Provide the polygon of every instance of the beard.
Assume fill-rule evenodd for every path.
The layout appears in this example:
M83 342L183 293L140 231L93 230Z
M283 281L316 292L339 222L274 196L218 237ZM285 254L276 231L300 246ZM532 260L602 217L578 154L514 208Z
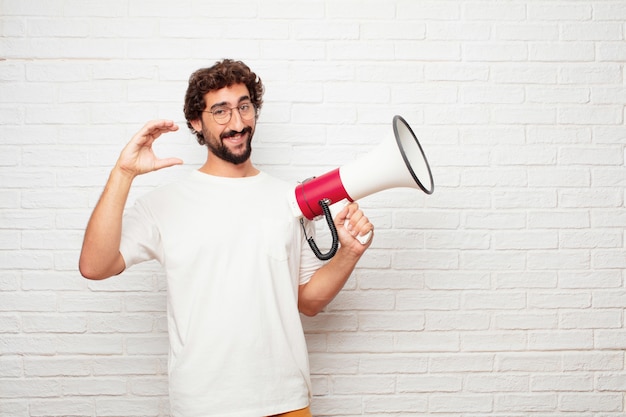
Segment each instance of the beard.
M231 131L225 132L220 135L219 140L210 134L207 129L203 129L203 135L205 139L205 143L211 153L223 160L231 163L237 165L244 163L250 158L252 149L251 144L254 131L251 127L247 126L239 132L235 131ZM240 152L236 153L224 144L224 139L240 134L247 134L248 134L247 140L242 144L243 148Z

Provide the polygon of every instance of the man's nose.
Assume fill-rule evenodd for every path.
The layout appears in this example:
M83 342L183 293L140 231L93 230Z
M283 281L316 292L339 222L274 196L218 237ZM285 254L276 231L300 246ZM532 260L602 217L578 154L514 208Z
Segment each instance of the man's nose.
M238 132L242 130L243 129L245 125L242 118L238 108L235 108L231 110L231 118L228 124L228 125L231 130L238 131Z

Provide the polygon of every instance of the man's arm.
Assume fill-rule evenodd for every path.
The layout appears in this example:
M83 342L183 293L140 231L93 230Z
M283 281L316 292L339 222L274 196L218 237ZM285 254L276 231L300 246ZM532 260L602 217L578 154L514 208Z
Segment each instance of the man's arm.
M152 144L161 134L178 130L178 126L168 120L158 120L149 122L138 132L133 137L123 150L117 162L110 175L104 190L93 212L86 228L79 264L80 273L86 278L93 279L104 279L120 273L125 269L125 262L119 250L121 239L122 221L123 213L132 182L136 176L142 174L182 163L181 159L175 158L158 159L152 149Z
M314 316L333 300L346 283L359 260L365 251L371 245L372 237L364 244L357 240L356 236L363 236L374 229L368 219L358 207L357 203L352 203L339 212L335 219L340 245L339 249L333 258L316 272L306 284L300 285L299 292L298 305L300 312L308 316Z
M125 263L119 251L121 236L122 215L133 178L116 166L112 171L102 194L91 216L86 229L81 253L79 261L79 269L82 276L91 279L103 279L121 273L125 268Z

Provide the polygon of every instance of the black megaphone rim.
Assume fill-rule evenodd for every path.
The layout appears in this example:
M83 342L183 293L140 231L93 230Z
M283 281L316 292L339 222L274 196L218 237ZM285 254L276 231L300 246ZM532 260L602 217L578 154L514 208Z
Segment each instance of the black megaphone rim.
M417 137L410 126L403 117L399 115L395 115L393 119L393 125L394 135L399 149L406 166L414 180L423 192L429 195L433 193L434 189L434 182L430 166L422 147ZM402 143L401 142L398 130L398 121L400 121L409 131L419 149L427 169L430 181L431 188L427 189L417 176L414 171L407 156Z

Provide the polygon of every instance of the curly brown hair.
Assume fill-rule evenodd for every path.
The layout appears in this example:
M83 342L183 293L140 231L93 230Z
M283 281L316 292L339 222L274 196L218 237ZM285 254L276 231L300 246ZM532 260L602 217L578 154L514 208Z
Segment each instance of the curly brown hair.
M194 72L190 77L184 103L184 112L188 128L196 134L198 142L202 145L206 143L202 132L195 131L191 125L191 121L200 119L203 111L207 108L204 97L208 92L231 86L235 84L245 84L249 92L252 104L255 106L257 118L262 105L264 89L261 79L243 62L230 59L225 59L215 63L212 67L202 68Z

